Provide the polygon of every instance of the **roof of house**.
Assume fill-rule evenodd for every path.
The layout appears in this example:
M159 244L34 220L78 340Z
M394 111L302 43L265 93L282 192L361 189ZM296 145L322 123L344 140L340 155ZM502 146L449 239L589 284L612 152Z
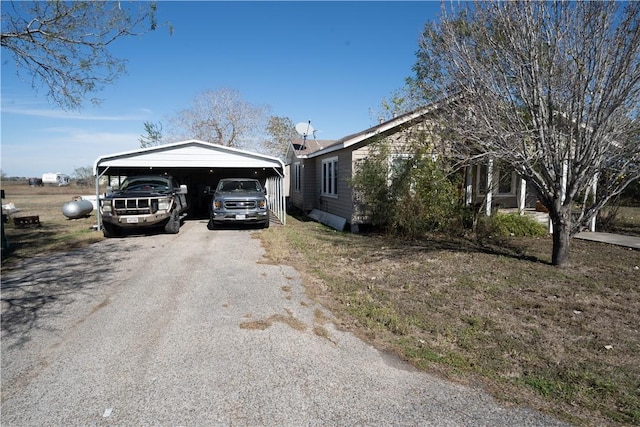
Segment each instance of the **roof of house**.
M409 123L422 117L438 108L438 104L433 104L427 107L400 115L390 120L384 122L360 132L344 137L336 141L324 141L306 140L304 150L295 150L297 158L311 158L346 148L379 135L392 132L397 127ZM323 141L326 145L323 146ZM293 142L295 148L295 142Z
M299 158L302 155L308 155L321 150L327 148L340 142L339 140L327 140L305 139L293 139L292 142L293 147Z

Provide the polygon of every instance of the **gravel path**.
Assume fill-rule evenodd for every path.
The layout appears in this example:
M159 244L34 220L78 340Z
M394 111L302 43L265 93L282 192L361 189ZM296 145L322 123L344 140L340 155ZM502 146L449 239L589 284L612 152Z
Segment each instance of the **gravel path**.
M332 326L332 314L306 297L297 272L288 266L264 264L261 242L248 230L207 230L205 221L189 221L176 236L163 234L111 239L71 253L25 260L19 268L2 276L2 426L271 426L485 426L562 425L534 411L499 406L484 393L423 374Z

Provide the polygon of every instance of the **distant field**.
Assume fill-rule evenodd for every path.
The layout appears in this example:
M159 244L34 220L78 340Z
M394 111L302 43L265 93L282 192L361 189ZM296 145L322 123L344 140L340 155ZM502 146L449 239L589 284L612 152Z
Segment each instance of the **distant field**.
M68 250L75 247L80 247L103 239L102 233L95 231L93 227L96 223L96 214L94 210L87 218L70 220L62 214L62 206L74 196L89 195L95 194L95 188L70 186L64 187L31 187L26 184L18 184L4 181L1 188L5 190L5 197L2 201L3 206L12 202L19 211L9 215L9 222L5 224L5 233L10 245L9 258L3 262L3 268L18 259L31 256L37 253ZM17 228L14 224L14 218L24 216L35 216L39 217L41 226L36 228Z

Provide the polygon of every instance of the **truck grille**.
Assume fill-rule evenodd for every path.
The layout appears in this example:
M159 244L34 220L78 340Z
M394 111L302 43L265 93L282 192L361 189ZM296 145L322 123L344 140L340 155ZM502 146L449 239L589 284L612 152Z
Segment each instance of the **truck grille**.
M224 204L225 209L232 210L236 209L237 210L251 210L256 209L257 205L257 201L235 201L231 200L229 201L225 201Z
M140 198L138 199L114 199L113 204L116 215L134 215L149 214L157 212L158 208L158 199Z

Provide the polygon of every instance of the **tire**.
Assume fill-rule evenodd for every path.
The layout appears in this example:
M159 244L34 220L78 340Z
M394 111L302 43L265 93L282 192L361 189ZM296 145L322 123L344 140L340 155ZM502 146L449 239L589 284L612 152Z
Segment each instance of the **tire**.
M215 228L215 224L212 217L210 217L209 222L207 224L207 229L210 230L214 230Z
M263 229L268 229L270 225L270 221L268 218L263 225Z
M177 211L173 211L171 216L168 221L165 225L165 232L171 234L176 234L179 232L180 226L180 219Z
M115 225L108 223L102 223L103 237L108 238L115 237L119 235L119 231L117 227Z

